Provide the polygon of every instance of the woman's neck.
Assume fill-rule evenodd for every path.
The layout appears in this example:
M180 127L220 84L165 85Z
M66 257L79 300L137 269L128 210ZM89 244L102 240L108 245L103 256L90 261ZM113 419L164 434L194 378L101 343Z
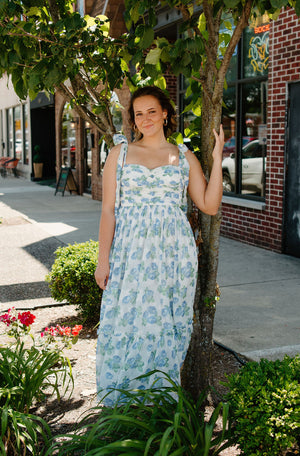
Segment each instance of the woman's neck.
M143 138L142 139L138 141L139 145L142 147L148 148L149 147L154 148L158 148L166 146L168 143L163 133L161 135L147 136L143 136Z

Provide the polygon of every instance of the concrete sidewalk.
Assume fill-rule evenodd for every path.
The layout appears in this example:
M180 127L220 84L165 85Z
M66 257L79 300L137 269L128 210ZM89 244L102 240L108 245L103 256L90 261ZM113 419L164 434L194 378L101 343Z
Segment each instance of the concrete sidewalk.
M270 359L282 358L285 354L294 355L300 352L300 259L268 251L227 239L221 237L218 280L221 290L221 298L218 304L215 320L214 339L238 352L257 360L263 357ZM0 180L0 218L3 222L0 226L0 250L1 254L0 273L0 312L12 306L31 308L54 303L44 279L54 260L54 251L61 245L77 242L84 242L90 239L97 240L101 203L85 196L70 195L66 190L64 197L59 193L55 196L55 188L41 185L20 178L8 177Z

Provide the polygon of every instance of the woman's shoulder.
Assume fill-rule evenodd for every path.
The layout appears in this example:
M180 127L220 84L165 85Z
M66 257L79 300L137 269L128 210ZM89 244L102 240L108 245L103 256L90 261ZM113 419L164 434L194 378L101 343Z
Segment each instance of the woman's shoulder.
M119 154L122 147L122 143L115 145L110 149L109 154L110 155L114 156L115 155Z
M110 170L115 170L117 165L118 159L120 155L122 144L118 144L118 145L113 146L110 150L107 157L104 168L106 171L112 169Z

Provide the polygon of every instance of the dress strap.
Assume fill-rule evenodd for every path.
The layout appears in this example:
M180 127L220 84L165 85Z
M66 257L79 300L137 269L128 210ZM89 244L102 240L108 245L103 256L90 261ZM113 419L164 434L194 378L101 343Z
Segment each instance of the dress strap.
M186 151L188 150L187 146L183 144L179 144L178 146L179 152L179 165L181 173L182 189L182 196L181 209L185 212L187 212L187 189L189 182L189 170L190 168L189 163L185 155Z
M121 146L119 155L117 163L116 176L116 186L115 207L115 214L116 214L119 208L120 204L120 198L121 180L123 167L126 161L127 150L128 148L128 143L126 137L122 135L114 135L114 143L116 144L120 144L121 142Z

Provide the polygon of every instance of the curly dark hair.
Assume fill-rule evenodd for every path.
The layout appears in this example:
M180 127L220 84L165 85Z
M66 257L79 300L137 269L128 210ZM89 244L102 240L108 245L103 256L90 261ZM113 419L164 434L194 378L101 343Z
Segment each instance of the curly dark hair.
M159 88L155 86L150 85L148 86L140 87L133 93L128 110L131 127L135 132L135 119L133 105L134 101L138 98L145 96L150 95L156 98L160 104L163 110L167 110L167 125L164 125L164 133L166 138L172 134L176 129L176 112L174 107L172 104L170 99L164 91ZM141 135L140 137L135 139L140 139Z

